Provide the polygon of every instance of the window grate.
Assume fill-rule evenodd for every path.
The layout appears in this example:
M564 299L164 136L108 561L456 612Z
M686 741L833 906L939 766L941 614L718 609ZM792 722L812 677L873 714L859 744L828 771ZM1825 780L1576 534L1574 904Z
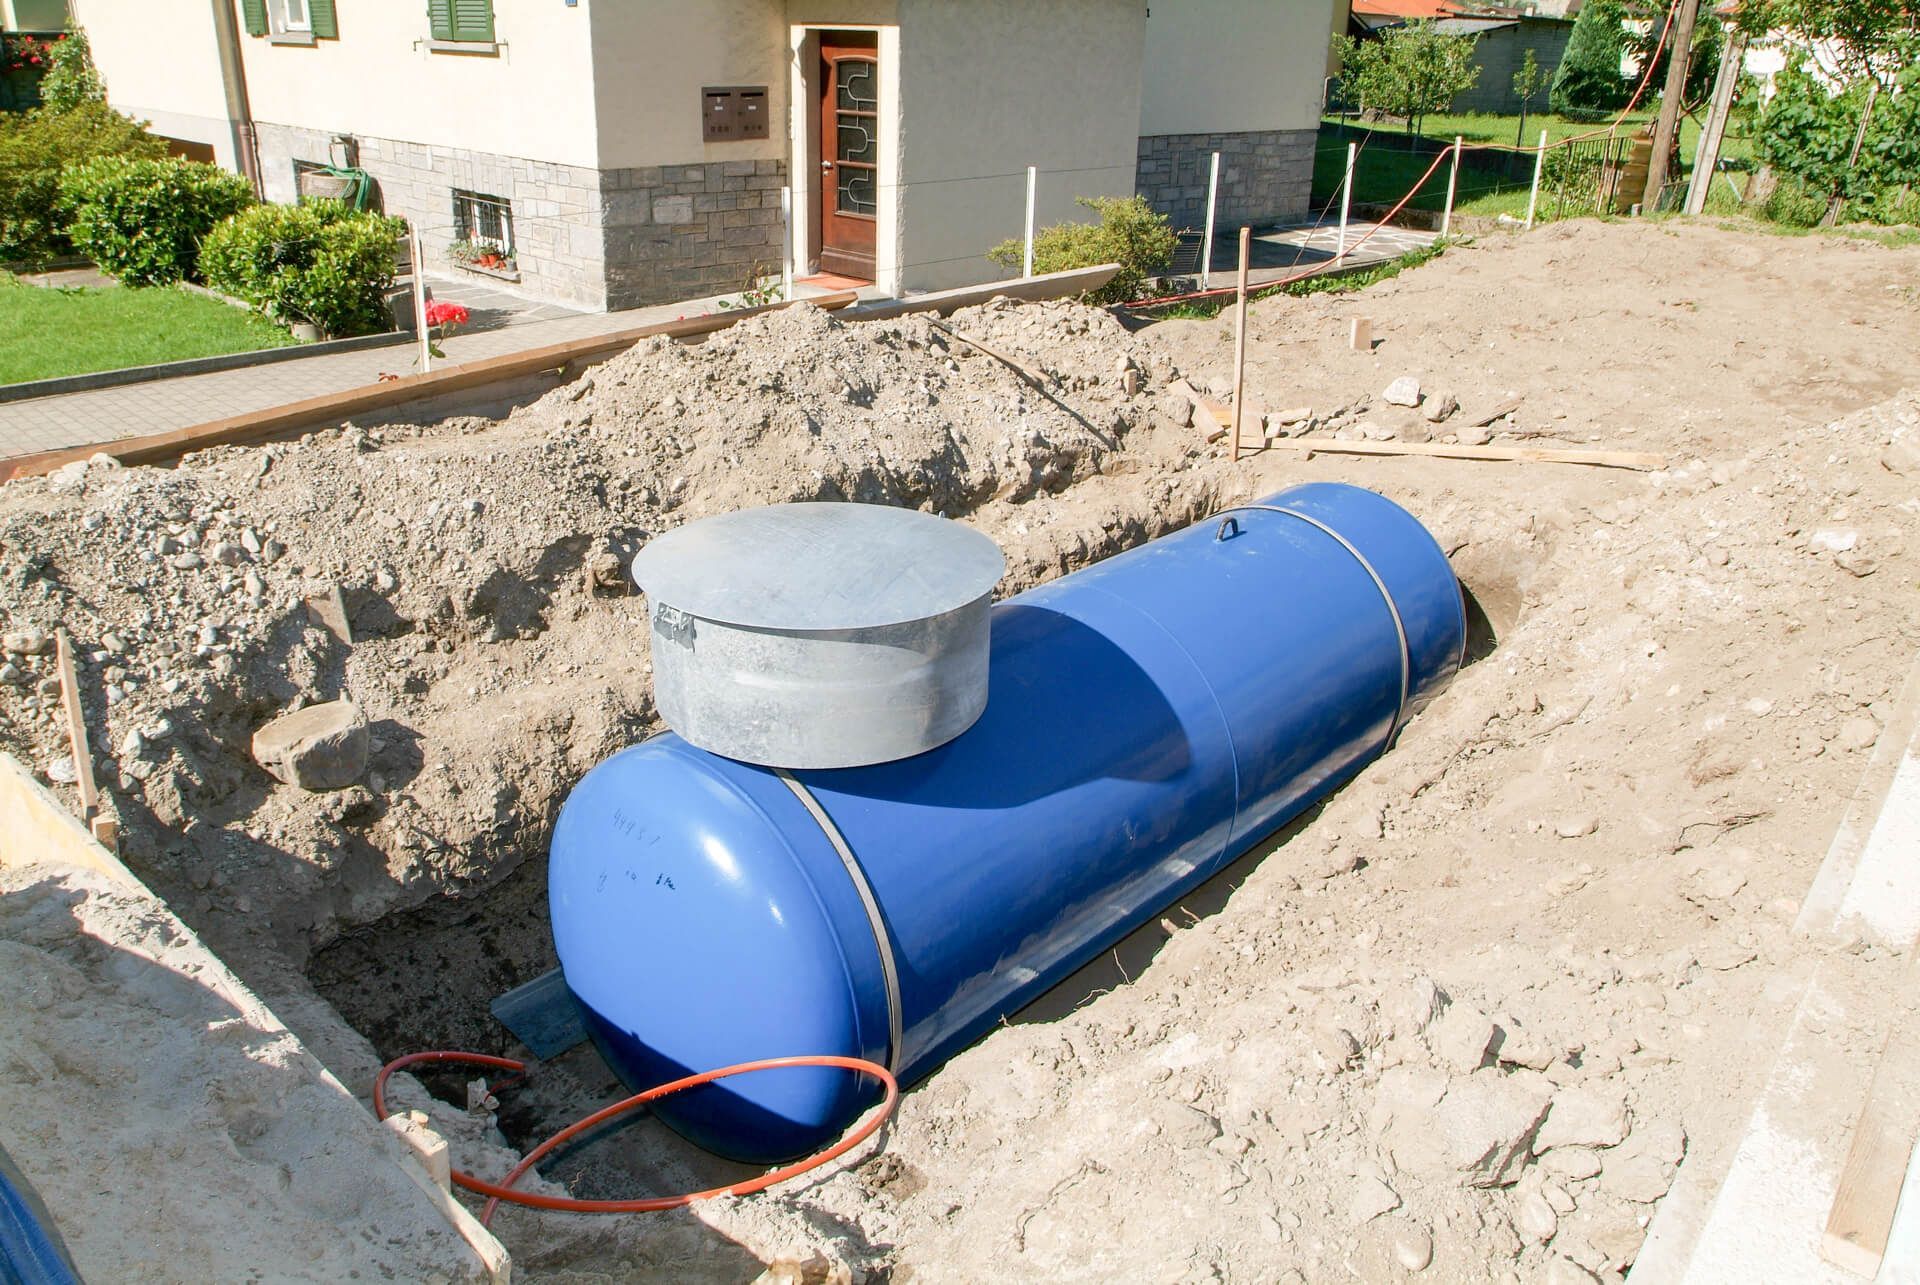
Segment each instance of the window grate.
M477 248L491 251L510 261L516 256L511 201L501 197L456 189L453 193L453 209L456 238Z

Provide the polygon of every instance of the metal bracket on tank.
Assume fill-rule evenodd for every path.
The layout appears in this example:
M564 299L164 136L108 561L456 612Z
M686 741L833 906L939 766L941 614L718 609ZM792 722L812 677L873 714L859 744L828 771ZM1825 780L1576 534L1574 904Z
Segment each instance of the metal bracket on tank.
M1373 581L1388 609L1398 637L1400 654L1400 693L1395 715L1386 738L1386 746L1392 745L1404 721L1410 696L1412 662L1407 634L1401 615L1383 579L1356 546L1333 528L1309 515L1282 506L1247 504L1222 511L1223 520L1216 534L1216 540L1226 540L1229 523L1235 536L1239 533L1238 521L1230 515L1236 512L1265 511L1291 516L1316 528L1336 541L1354 558Z
M875 896L854 854L837 827L808 788L787 770L776 768L775 772L806 809L840 857L864 906L879 954L887 1003L889 1027L889 1046L884 1061L889 1071L897 1072L903 1041L903 1015L900 987L894 951Z
M690 648L695 640L695 617L664 602L657 605L654 612L654 630L661 638L670 640Z

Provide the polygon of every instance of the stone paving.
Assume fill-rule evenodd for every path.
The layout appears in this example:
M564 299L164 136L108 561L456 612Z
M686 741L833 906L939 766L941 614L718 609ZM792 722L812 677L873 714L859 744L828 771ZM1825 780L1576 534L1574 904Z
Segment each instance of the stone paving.
M296 359L268 364L0 404L0 458L98 443L178 429L378 382L381 373L418 374L417 347L407 344ZM460 302L470 309L471 325L439 344L449 363L472 361L717 310L719 296L615 312L578 313L550 304L536 304L484 286L431 278L436 298ZM796 287L802 298L810 291Z

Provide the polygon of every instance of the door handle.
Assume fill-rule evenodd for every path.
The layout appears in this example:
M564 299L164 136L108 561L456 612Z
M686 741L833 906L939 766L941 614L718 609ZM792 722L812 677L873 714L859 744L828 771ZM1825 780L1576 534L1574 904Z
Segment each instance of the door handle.
M835 166L833 160L823 160L821 163L821 172L826 173L831 172Z

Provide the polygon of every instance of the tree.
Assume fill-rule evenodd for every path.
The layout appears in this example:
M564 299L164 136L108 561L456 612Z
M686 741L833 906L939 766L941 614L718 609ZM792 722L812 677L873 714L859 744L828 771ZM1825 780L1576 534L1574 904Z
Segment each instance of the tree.
M71 111L83 103L105 103L104 85L91 57L89 42L83 30L71 26L54 44L49 57L49 69L38 86L43 105L57 111Z
M1529 48L1525 53L1522 65L1512 78L1512 86L1520 106L1519 122L1516 133L1516 148L1523 146L1525 127L1528 112L1541 89L1546 87L1548 79L1540 66L1533 50Z
M1909 0L1746 0L1739 7L1738 22L1750 36L1784 35L1788 44L1810 53L1820 49L1828 59L1819 69L1831 79L1846 84L1868 76L1879 82L1882 94L1894 90L1903 71L1910 66L1913 43L1920 34L1920 9Z
M1625 10L1621 0L1588 0L1578 16L1550 93L1550 107L1556 112L1567 113L1616 111L1625 105L1631 93L1621 69L1628 42L1624 24Z
M1376 38L1358 39L1342 36L1343 78L1348 96L1365 108L1405 118L1408 135L1417 134L1421 117L1445 109L1457 96L1476 85L1481 70L1473 61L1475 38L1470 35L1451 35L1440 32L1432 21L1418 20L1385 31Z

